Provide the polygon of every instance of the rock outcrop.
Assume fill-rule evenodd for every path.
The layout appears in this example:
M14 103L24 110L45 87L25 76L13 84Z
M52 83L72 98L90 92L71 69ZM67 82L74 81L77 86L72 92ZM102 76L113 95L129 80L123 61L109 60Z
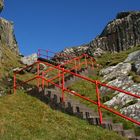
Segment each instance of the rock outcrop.
M97 48L100 48L104 50L104 51L119 52L127 49L137 45L140 44L140 11L134 11L130 12L122 12L117 14L116 19L108 23L102 33L92 41L90 42L88 52L95 52L93 51Z
M79 56L87 51L88 47L87 45L82 45L84 46L80 46L68 48L65 49L61 52L56 54L53 58L54 61L59 61L59 62L63 61L68 60L77 56Z
M81 54L82 53L86 53L95 57L97 56L97 57L108 51L113 52L111 53L123 51L138 45L140 44L140 11L131 11L129 12L121 12L117 14L116 19L113 19L115 20L109 22L104 29L101 34L94 39L89 43L85 45L80 45L82 46L68 48L63 51L59 53L55 57L55 59L59 59L63 60L64 59L69 59L65 56L68 55L73 56L77 56Z
M131 64L129 63L120 63L115 66L112 66L101 70L100 73L100 75L104 76L103 77L103 81L101 82L104 82L109 81L118 77L124 76L128 75L131 70Z
M0 13L3 9L4 3L4 0L0 0Z
M140 68L140 51L137 51L130 53L126 59L125 60L125 61L120 63L115 66L112 66L101 70L100 73L103 77L102 81L107 83L109 85L120 88L133 94L138 95L140 96L140 83L137 83L133 81L133 77L131 75L130 77L130 72L133 71L137 73L139 72ZM100 90L100 91L104 97L105 96L109 93L113 94L113 98L104 103L107 105L115 108L120 109L121 112L126 115L139 121L140 121L140 115L139 108L140 110L139 103L140 105L139 99L133 97L128 95L121 92L115 91L105 87L101 87Z
M136 51L132 53L129 54L127 58L126 58L124 62L127 62L132 63L132 67L134 72L136 72L139 76L140 74L140 50L139 50L137 51Z
M13 27L13 23L3 18L0 18L0 47L1 49L2 45L4 45L11 49L13 51L17 54L19 54L18 46L15 36Z
M21 62L25 65L30 65L37 61L38 56L37 55L35 52L34 54L27 56L21 58Z
M19 51L17 42L15 36L13 26L13 22L7 20L3 18L0 18L0 61L1 61L3 57L5 52L2 51L6 50L2 48L5 47L12 51L15 55L19 55ZM2 11L4 3L4 0L0 0L0 12Z

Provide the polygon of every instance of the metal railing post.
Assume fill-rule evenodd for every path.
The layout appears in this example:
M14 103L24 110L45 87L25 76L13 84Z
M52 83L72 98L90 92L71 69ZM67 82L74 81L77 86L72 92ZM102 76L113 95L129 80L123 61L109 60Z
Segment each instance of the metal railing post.
M79 71L81 68L81 59L79 59Z
M39 91L40 81L39 77L40 73L40 63L38 61L37 66L37 85Z
M45 76L44 78L45 74L46 73L42 72L42 89L44 89L44 80Z
M14 94L16 94L16 73L14 73L14 83L13 87L14 91Z
M96 83L96 93L97 99L98 111L100 119L100 124L102 124L102 116L101 107L100 98L100 94L98 86L98 82L97 79L95 85Z
M64 102L64 97L65 99L64 94L65 91L63 90L65 89L65 85L64 72L64 67L62 70L62 102Z
M59 80L59 86L61 86L61 80L60 73L61 73L60 69L60 65L57 67L59 68L58 72Z
M75 65L75 70L77 75L77 67L76 58L74 61Z

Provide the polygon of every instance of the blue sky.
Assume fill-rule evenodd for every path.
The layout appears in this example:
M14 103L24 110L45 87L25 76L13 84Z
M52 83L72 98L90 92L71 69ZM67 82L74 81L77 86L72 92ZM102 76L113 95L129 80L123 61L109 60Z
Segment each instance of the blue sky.
M3 17L14 22L14 27L17 40L19 45L20 51L22 54L27 55L36 52L38 48L50 49L56 52L62 50L67 47L75 46L87 43L93 39L100 34L104 27L110 20L114 19L117 13L121 11L136 10L140 10L140 0L5 0L5 8L1 15Z

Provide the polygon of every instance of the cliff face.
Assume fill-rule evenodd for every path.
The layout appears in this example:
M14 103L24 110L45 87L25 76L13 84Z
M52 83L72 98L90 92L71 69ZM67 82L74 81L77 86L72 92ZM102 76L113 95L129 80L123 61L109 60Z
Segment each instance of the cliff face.
M101 48L102 50L114 52L119 52L127 49L137 45L140 44L140 11L133 11L131 12L122 12L117 14L116 19L108 23L103 31L99 36L89 43L89 49L87 49L91 52L93 52L95 48Z
M9 48L17 54L19 53L17 42L15 36L13 27L13 23L5 19L1 18L0 19L0 47L3 45L7 46Z
M0 0L0 13L2 11L4 4L4 0Z
M16 40L13 27L13 23L12 22L7 20L3 18L0 18L0 60L2 59L4 54L3 47L4 46L11 51L16 55L20 54L19 53L18 45ZM2 11L3 5L3 0L0 0L0 8Z
M62 55L64 60L69 58L63 57L69 55L73 56L77 56L81 54L82 53L87 53L94 56L98 56L102 55L106 51L114 52L118 52L123 51L138 45L140 44L140 11L131 11L129 12L121 12L117 14L116 19L113 20L108 23L102 32L102 33L89 43L85 45L80 45L82 46L68 48L63 51L59 53L55 57L55 59L59 59Z

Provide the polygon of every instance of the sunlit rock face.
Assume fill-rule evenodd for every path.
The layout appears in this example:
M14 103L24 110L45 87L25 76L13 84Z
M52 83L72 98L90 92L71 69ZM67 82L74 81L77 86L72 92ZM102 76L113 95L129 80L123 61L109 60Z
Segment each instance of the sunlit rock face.
M105 51L115 52L119 52L135 46L140 44L140 11L131 11L129 12L122 12L117 14L116 19L113 20L108 23L104 29L101 34L92 41L90 42L88 51L93 52L95 48L100 48L104 50Z
M1 51L3 46L7 47L8 48L12 51L15 52L15 55L18 55L19 53L18 45L15 37L13 25L13 22L7 20L3 18L0 18L0 51ZM2 52L1 53L2 55Z

